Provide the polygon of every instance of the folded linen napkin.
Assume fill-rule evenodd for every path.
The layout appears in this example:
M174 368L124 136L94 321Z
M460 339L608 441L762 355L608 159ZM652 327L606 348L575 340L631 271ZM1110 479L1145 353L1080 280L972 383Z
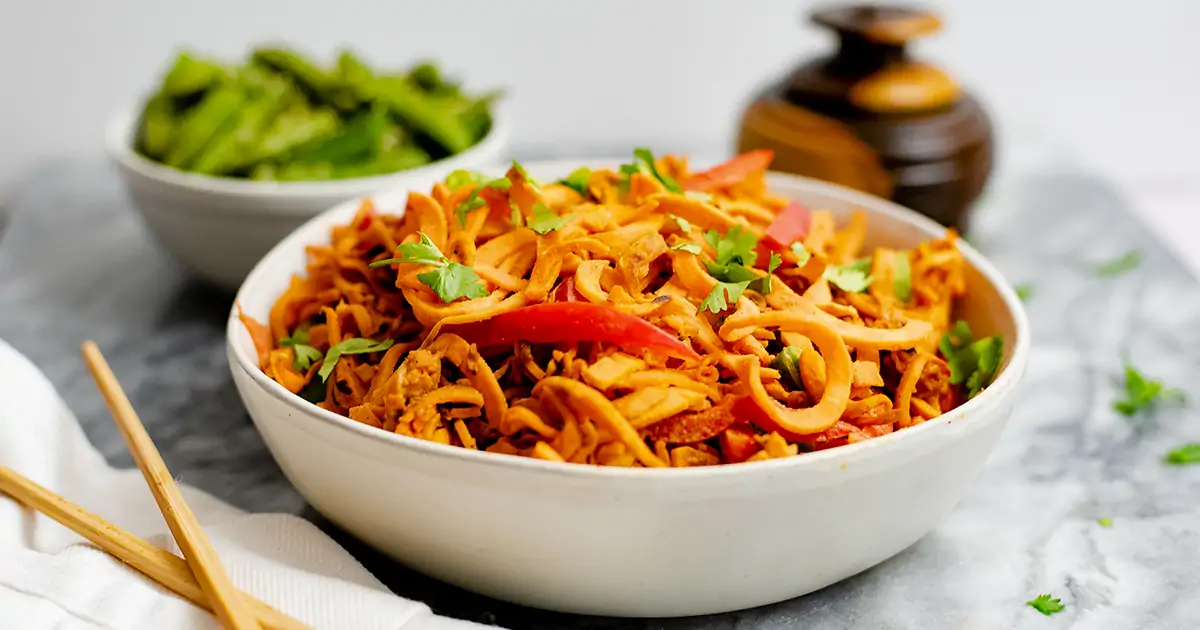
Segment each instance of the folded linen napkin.
M192 487L181 488L237 586L314 628L368 630L466 630L485 626L437 616L425 605L393 595L342 548L305 520L282 514L248 514ZM220 628L213 616L165 590L45 516L24 508L0 493L0 630L82 629L129 630L153 629L208 630ZM48 381L30 361L0 339L0 462L136 535L178 554L178 550L139 471L111 469L87 440L75 418Z

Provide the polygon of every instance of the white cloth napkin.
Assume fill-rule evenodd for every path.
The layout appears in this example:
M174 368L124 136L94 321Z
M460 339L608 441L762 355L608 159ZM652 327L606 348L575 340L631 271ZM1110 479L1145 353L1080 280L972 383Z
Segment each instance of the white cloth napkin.
M426 605L394 596L350 555L310 523L290 515L245 513L186 485L181 491L198 517L237 586L316 629L463 630L485 627L434 615ZM84 629L127 630L155 629L208 630L220 627L210 614L171 594L45 516L22 507L0 493L0 630ZM0 339L0 462L154 544L179 552L139 471L112 469L86 439L74 417L48 381L32 363Z

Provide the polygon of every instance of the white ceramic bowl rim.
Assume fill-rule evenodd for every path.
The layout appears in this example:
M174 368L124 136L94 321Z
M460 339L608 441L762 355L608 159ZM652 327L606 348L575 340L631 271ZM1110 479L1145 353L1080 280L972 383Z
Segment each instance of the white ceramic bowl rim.
M511 131L502 100L494 103L491 110L492 124L486 136L463 152L414 168L366 177L327 181L307 181L287 182L259 181L201 174L181 171L149 159L136 152L133 147L133 137L140 107L132 106L122 110L110 119L105 132L105 139L108 153L123 165L144 177L198 192L217 193L245 197L304 197L317 195L336 197L350 197L360 195L365 190L387 188L388 184L403 176L420 177L423 172L442 171L448 172L477 160L474 156L499 153L498 148L506 144ZM296 210L294 214L309 214L303 210Z
M1015 388L1025 366L1030 345L1030 328L1025 310L1015 291L992 264L968 243L960 239L958 244L966 259L997 291L1012 317L1016 340L1011 353L992 383L977 396L949 412L920 424L873 439L791 457L756 462L699 467L655 469L584 465L505 455L441 444L384 431L318 407L287 390L264 373L244 343L237 340L243 328L237 314L243 291L254 285L258 277L266 273L266 262L284 251L298 248L297 235L314 223L323 222L328 215L341 213L361 202L355 199L343 203L313 218L275 246L251 271L235 299L227 325L227 342L242 369L266 392L302 413L312 415L338 428L405 449L414 449L430 455L478 464L522 469L543 474L626 480L643 484L651 479L714 478L743 475L752 467L757 472L802 470L834 460L889 451L903 440L915 440L985 408L995 406ZM915 225L929 234L943 234L944 228L933 220L892 202L834 184L772 171L769 181L792 180L825 194L840 196L855 204ZM526 169L566 173L582 164L598 164L606 160L527 162ZM401 191L383 191L382 195L395 194Z

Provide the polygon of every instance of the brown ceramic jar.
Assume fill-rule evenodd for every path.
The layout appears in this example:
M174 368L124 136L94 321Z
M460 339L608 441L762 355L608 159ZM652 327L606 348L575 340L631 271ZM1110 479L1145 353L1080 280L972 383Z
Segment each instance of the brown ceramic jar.
M812 15L812 22L835 31L841 44L836 54L808 62L758 95L743 115L738 141L738 152L768 147L776 152L773 169L823 179L891 199L965 233L969 206L982 190L991 171L993 147L991 125L981 105L940 70L909 58L905 46L910 40L938 31L941 21L931 14L897 7L852 6L822 9Z

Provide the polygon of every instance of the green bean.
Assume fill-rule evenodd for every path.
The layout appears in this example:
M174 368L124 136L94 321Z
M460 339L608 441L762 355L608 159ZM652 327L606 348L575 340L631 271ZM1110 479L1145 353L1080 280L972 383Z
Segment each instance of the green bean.
M163 80L162 91L167 95L173 98L183 98L209 89L226 77L226 72L221 66L208 61L198 60L185 52L181 52L177 57L174 64Z
M233 119L245 100L244 94L237 88L226 86L211 91L193 108L184 115L177 131L174 142L166 154L164 161L167 165L182 169L187 168L192 162L205 148L216 134Z
M369 156L377 150L387 123L388 111L383 105L376 104L369 112L360 116L346 125L338 135L299 148L291 154L290 159L303 162L328 162L336 165L354 162Z
M282 49L265 48L254 51L253 59L290 77L309 93L319 100L345 111L352 110L358 106L358 99L342 86L337 77L314 65L296 53Z
M247 93L254 95L240 112L235 124L228 126L213 139L192 165L192 171L208 174L225 174L244 168L255 155L255 146L271 121L290 102L297 96L289 83L278 76L254 76L252 85L247 85Z
M471 132L462 122L448 102L435 99L424 93L410 81L388 77L379 81L378 99L389 107L394 115L441 146L448 155L458 153L470 147L473 143Z
M147 104L141 118L138 139L138 148L145 155L153 159L160 160L165 156L171 145L175 134L176 122L170 97L160 93L151 98Z
M327 108L313 109L300 102L289 107L276 118L261 139L255 151L255 158L253 162L283 158L291 151L307 144L336 134L340 126L340 121L336 113Z

